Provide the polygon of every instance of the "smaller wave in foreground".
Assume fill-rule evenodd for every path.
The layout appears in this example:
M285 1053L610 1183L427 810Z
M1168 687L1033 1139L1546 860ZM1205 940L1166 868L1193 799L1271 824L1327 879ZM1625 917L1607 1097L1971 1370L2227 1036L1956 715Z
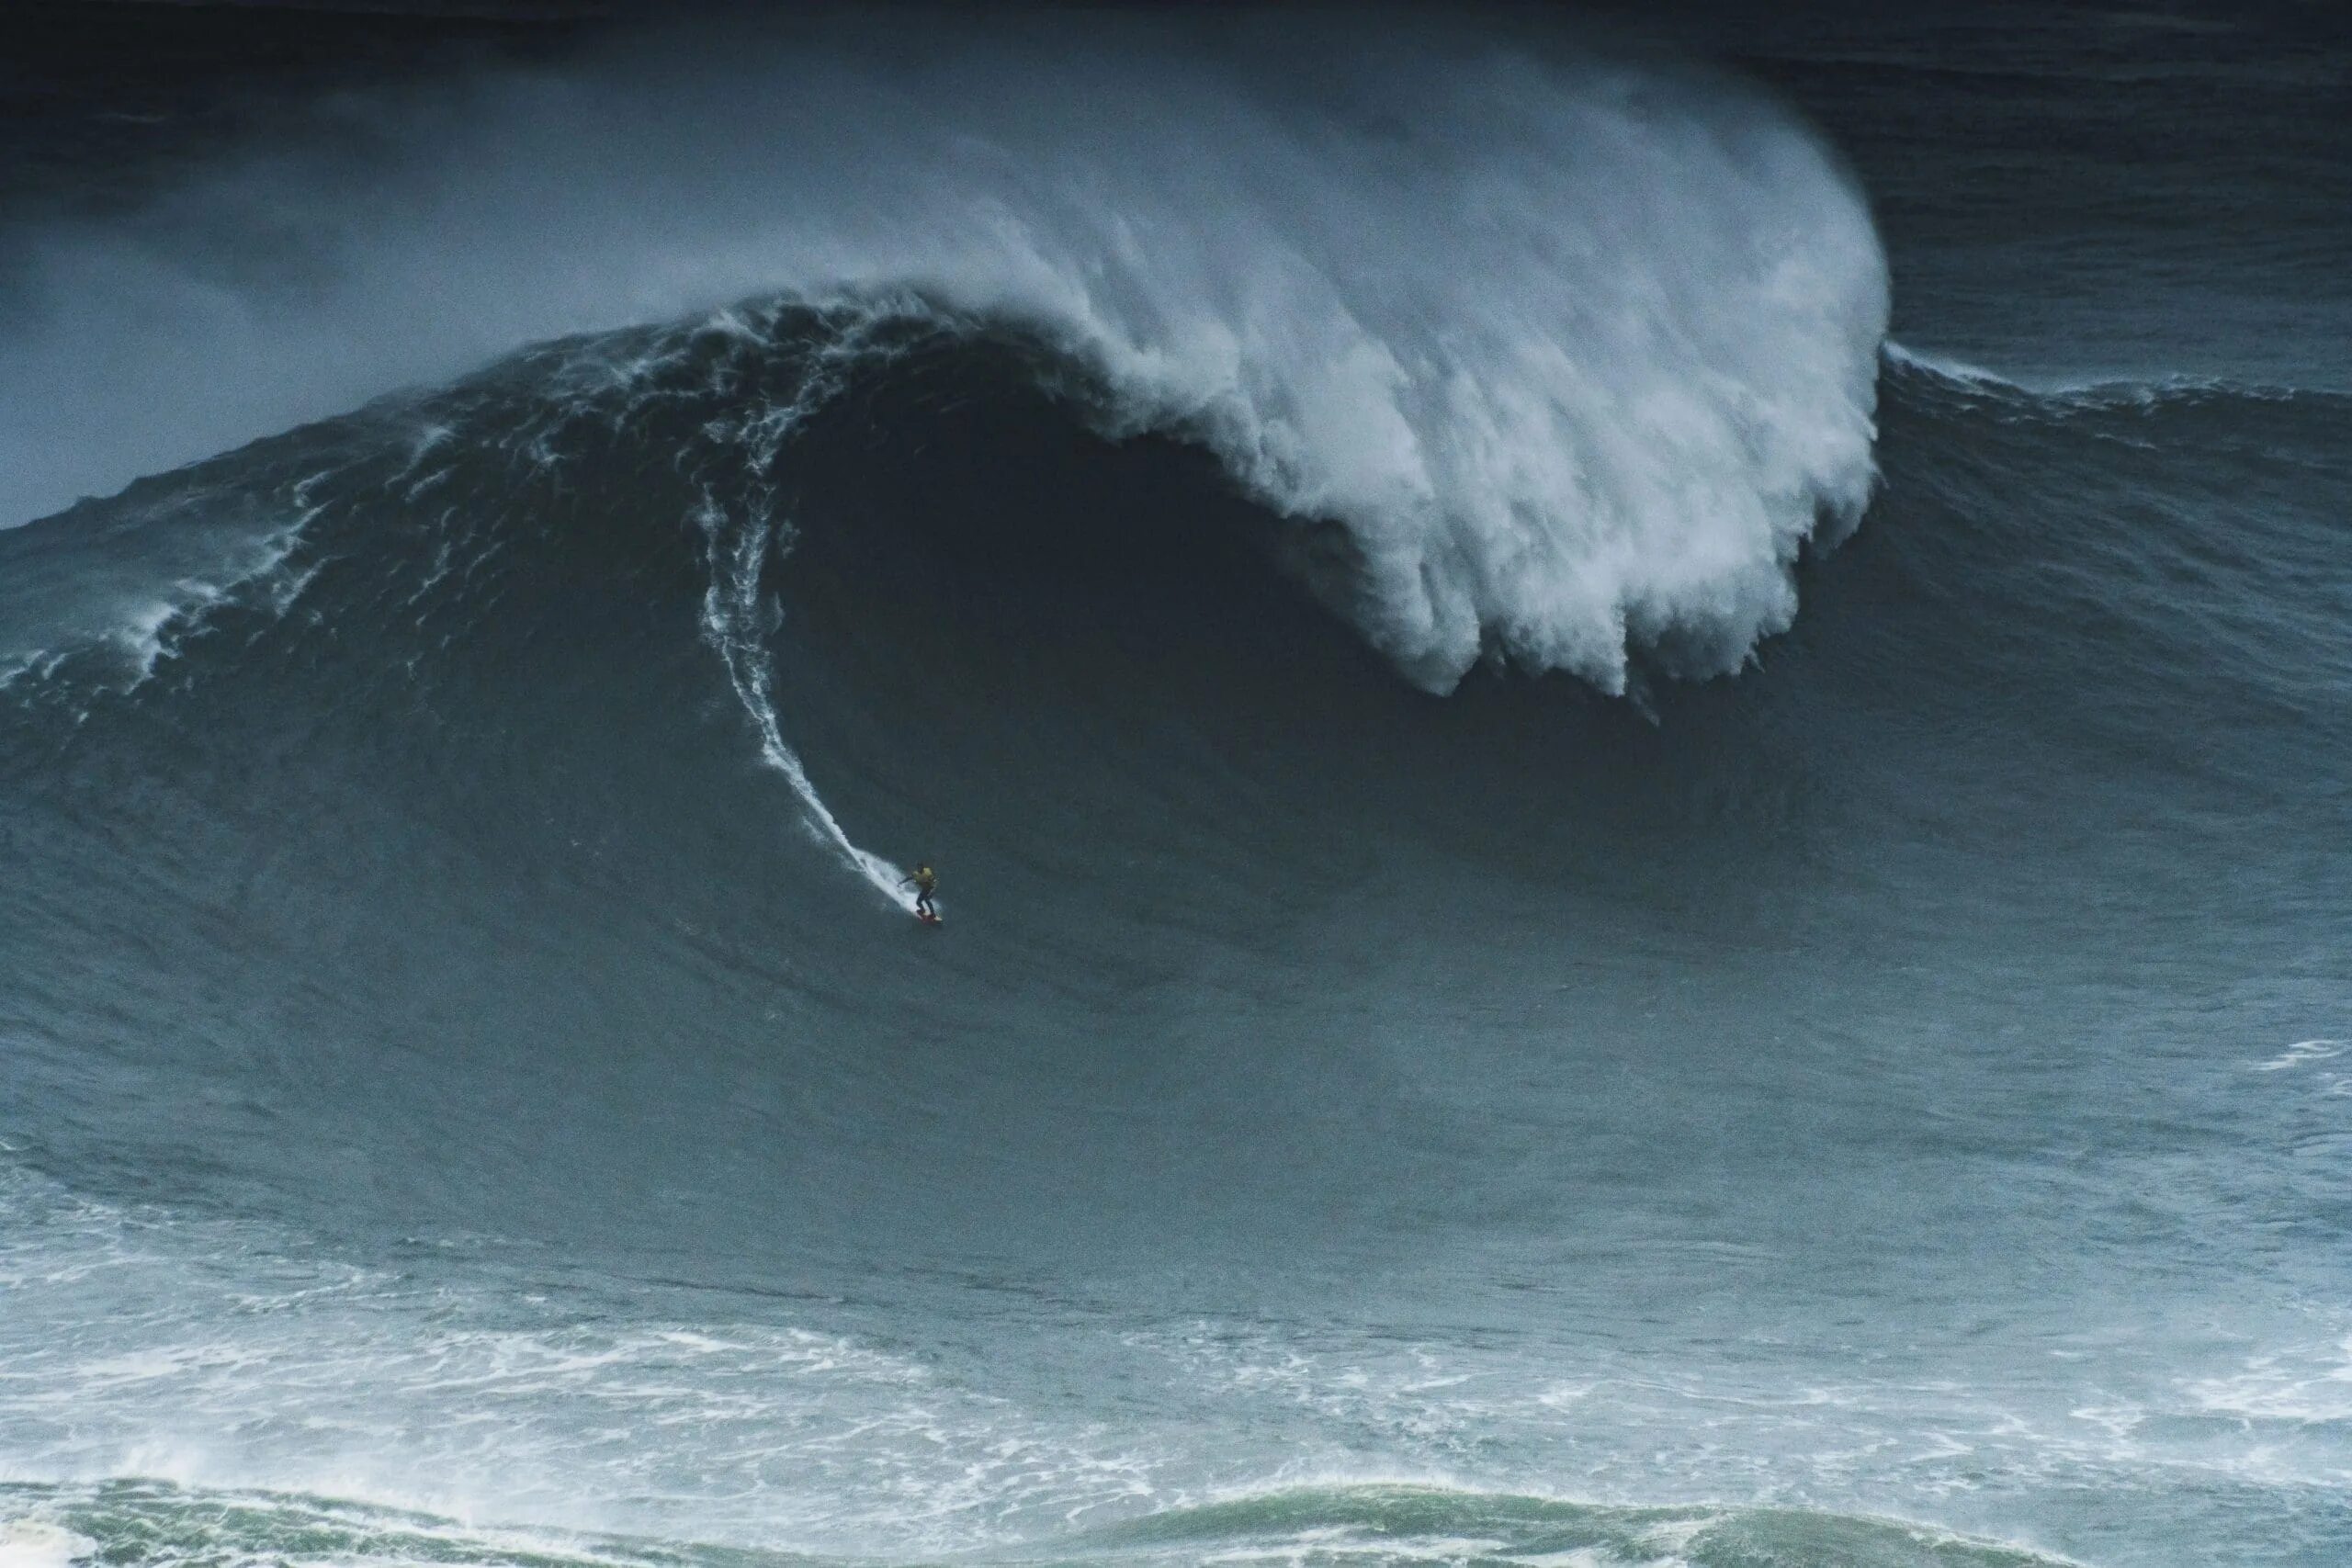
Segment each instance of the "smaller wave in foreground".
M1767 1563L1848 1568L2056 1568L2064 1559L1894 1520L1798 1509L1605 1506L1414 1484L1373 1483L1284 1488L1169 1510L1057 1542L989 1553L989 1562L1165 1565L1207 1562L1341 1562L1370 1568L1476 1563L1544 1568L1757 1568ZM206 1565L243 1568L302 1561L488 1568L754 1568L847 1561L775 1551L469 1525L425 1515L302 1495L189 1490L159 1481L120 1480L77 1486L0 1485L0 1559L16 1568L69 1568L79 1563Z

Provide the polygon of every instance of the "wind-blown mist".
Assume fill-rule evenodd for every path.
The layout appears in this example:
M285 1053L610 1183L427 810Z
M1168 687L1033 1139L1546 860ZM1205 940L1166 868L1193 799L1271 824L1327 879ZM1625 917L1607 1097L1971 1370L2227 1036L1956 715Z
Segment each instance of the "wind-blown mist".
M763 292L826 303L850 298L1023 329L1075 359L1107 393L1095 417L1111 431L1172 430L1210 446L1244 488L1284 515L1343 523L1351 548L1317 582L1412 679L1444 690L1486 652L1623 689L1629 643L1684 674L1727 671L1794 615L1790 566L1824 515L1848 526L1871 486L1875 355L1888 311L1884 262L1862 199L1805 130L1725 85L1423 39L1378 51L1289 28L1251 36L1256 60L1102 29L1076 38L959 42L910 61L858 39L663 50L559 73L487 75L400 99L342 99L322 110L338 132L299 152L258 152L191 182L131 222L20 234L0 398L0 516L10 522L548 335L674 317Z

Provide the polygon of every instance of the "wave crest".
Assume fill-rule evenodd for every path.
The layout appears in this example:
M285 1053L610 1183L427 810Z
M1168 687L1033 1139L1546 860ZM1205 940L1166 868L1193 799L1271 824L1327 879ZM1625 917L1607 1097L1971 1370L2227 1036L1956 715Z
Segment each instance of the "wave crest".
M17 512L326 412L404 381L443 377L538 336L679 317L760 293L824 304L897 293L1034 331L1084 364L1107 389L1106 424L1177 431L1212 446L1245 487L1284 513L1343 524L1353 558L1321 585L1413 679L1442 690L1487 652L1623 689L1628 642L1655 648L1682 673L1726 671L1794 613L1789 566L1823 513L1849 524L1870 493L1876 347L1887 319L1885 265L1863 202L1827 154L1789 117L1730 85L1641 68L1552 60L1450 30L1363 44L1318 23L1264 24L1212 44L1159 28L1072 22L1048 37L1003 28L906 59L877 34L639 46L626 64L486 78L397 101L339 102L336 139L212 171L130 223L47 231L28 247L40 310L17 330L0 400L24 414L1 457ZM203 406L165 395L196 362L209 367ZM1315 60L1313 84L1261 62Z

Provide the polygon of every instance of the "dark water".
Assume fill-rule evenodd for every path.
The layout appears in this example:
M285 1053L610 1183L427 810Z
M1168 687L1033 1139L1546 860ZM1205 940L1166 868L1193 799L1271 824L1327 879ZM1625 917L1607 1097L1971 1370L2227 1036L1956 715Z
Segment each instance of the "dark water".
M319 84L314 136L223 147L77 217L56 168L8 231L16 515L121 488L0 536L0 1560L19 1563L1447 1562L1608 1565L2336 1564L2352 1552L2352 843L2346 48L2305 12L2241 20L2082 10L1916 22L1655 23L1742 75L1572 49L1549 25L1221 23L657 35L361 92ZM945 928L909 921L898 875L939 865Z

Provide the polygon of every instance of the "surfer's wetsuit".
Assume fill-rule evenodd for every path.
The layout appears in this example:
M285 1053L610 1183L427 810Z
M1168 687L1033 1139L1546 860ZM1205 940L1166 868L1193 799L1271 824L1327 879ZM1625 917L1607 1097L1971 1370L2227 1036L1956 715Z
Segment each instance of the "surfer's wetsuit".
M935 914L932 901L936 884L935 874L927 865L920 867L910 882L917 889L916 908L919 913L927 916Z

